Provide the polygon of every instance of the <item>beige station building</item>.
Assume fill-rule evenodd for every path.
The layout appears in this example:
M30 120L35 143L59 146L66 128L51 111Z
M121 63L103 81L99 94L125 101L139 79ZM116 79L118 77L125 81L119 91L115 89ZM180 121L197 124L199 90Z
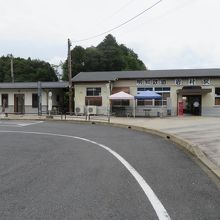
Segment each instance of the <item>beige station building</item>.
M132 115L135 108L135 116L158 116L162 114L164 116L175 116L179 114L188 115L220 116L220 69L179 69L177 70L157 70L135 71L120 71L98 72L81 72L72 79L75 96L74 100L75 112L77 114L84 114L88 111L93 114L106 114L109 110L113 113L121 115ZM134 96L140 91L146 91L148 90L153 91L161 95L161 99L157 100L152 99L132 100L116 100L110 101L109 98L110 95L118 92L123 91Z

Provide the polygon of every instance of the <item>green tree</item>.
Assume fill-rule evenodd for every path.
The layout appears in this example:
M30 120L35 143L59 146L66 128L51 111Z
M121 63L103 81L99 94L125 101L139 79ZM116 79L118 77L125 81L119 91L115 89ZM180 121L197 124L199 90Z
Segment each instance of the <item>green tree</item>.
M85 57L84 70L88 72L88 71L92 72L90 71L99 71L103 69L103 63L101 62L102 54L100 50L99 50L95 47L90 47L86 49L85 53Z
M97 47L92 46L85 49L80 46L76 46L71 52L72 56L72 77L82 71L111 71L132 70L145 70L146 68L143 62L139 59L137 54L133 50L128 48L124 44L119 45L116 40L113 36L109 34L105 38ZM63 66L63 79L68 80L67 67L67 60Z
M103 64L103 70L107 71L116 70L124 70L126 67L126 63L123 54L122 49L121 51L120 47L116 41L116 39L111 35L107 35L105 38L97 47L101 52L102 54L101 61Z
M84 71L85 57L85 50L84 48L80 46L76 46L71 52L72 64L72 76L74 76L79 73L79 72ZM67 60L66 60L62 67L64 72L63 79L68 80L68 67Z
M13 58L14 75L15 81L16 82L26 82L47 81L57 81L58 79L54 70L49 63L45 62L46 61L35 60L31 60L29 57L26 61L26 59L21 58L17 57L19 58ZM6 56L6 57L2 56L1 58L0 56L0 81L3 82L11 82L11 72L10 61L10 57Z

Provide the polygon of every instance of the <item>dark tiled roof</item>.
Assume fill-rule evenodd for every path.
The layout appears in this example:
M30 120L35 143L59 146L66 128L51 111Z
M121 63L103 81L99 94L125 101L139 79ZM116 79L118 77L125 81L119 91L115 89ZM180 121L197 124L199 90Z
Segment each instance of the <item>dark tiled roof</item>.
M113 81L119 79L131 79L162 78L174 78L183 77L181 78L188 77L220 77L220 68L215 68L217 69L191 69L161 70L157 70L135 71L115 71L93 72L81 72L72 79L73 82L94 82L109 81Z
M16 82L14 83L0 83L0 89L34 89L38 88L38 83L36 82ZM46 88L50 89L55 88L67 88L69 84L67 83L69 82L41 82L41 88Z

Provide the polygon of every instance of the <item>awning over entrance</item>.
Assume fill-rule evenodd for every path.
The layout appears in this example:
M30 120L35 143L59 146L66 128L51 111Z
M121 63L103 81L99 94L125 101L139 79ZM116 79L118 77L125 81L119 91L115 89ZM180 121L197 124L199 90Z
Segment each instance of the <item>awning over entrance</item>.
M191 87L186 87L188 86L184 87L181 89L177 90L177 94L186 95L199 95L206 94L212 92L212 89L204 89L199 86Z

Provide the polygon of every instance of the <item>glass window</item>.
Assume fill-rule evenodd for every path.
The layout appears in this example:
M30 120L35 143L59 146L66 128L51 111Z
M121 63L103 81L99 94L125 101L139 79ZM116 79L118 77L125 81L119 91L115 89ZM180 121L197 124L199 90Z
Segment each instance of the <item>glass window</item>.
M216 96L220 96L220 88L215 88L215 94Z
M215 105L220 105L220 88L215 88Z
M2 102L2 108L4 106L6 109L8 106L8 94L2 94L2 98L1 96L2 100L1 98Z
M155 91L170 91L170 87L157 87L156 86Z
M220 97L216 97L215 100L215 105L220 105Z
M87 88L87 94L86 92L87 96L101 96L101 88Z
M151 87L147 88L149 87L141 87L136 89L138 90L136 91L153 91L153 88Z
M38 94L34 93L33 95L32 93L32 108L37 108L38 106Z
M140 106L152 106L153 104L153 100L137 100L137 105Z
M140 106L148 105L149 106L153 106L153 103L154 103L154 106L163 106L161 105L166 106L167 104L167 98L170 97L170 87L157 87L151 88L141 87L136 89L138 90L136 91L145 91L147 90L154 91L158 94L162 96L162 98L157 100L156 98L154 101L154 102L152 101L154 100L139 100L137 101L137 105Z

